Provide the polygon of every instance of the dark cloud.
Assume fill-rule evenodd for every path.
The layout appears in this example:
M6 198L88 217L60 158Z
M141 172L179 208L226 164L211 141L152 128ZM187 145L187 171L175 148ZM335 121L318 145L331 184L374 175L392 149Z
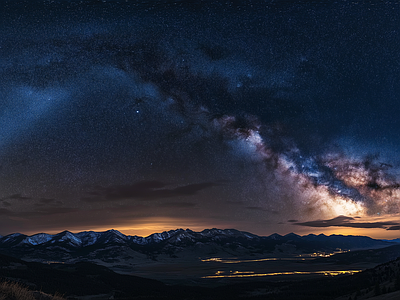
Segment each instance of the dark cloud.
M33 199L30 197L22 196L22 194L18 193L19 194L15 194L2 198L2 200L29 200Z
M46 215L63 214L77 212L80 210L76 208L62 207L58 207L60 208L53 207L55 208L50 208L42 209L35 212L39 215Z
M389 230L400 230L400 225L394 225L396 226L391 226L388 228L386 229Z
M4 206L9 206L13 205L9 202L4 200L13 200L22 201L31 200L35 200L35 198L34 197L24 196L21 194L15 194L2 198L1 200ZM58 206L62 205L62 202L58 200L51 198L39 198L36 203L33 204L36 206L43 206L45 205Z
M249 206L245 207L246 209L260 211L266 211L266 210L265 208L252 206Z
M294 219L290 219L292 220L288 220L288 222L293 223L298 222L298 220Z
M0 208L0 215L6 215L4 216L12 215L12 211L9 210L4 208Z
M93 197L87 196L89 197L80 197L80 200L84 202L96 202L105 201L101 198L99 197Z
M18 217L27 218L45 216L49 216L63 214L74 213L80 211L80 210L76 208L62 207L51 207L47 208L43 208L37 209L33 211L29 211L23 212L13 213L13 215Z
M81 198L82 201L91 202L107 201L112 200L135 199L147 200L186 196L192 196L205 189L221 185L220 183L206 182L202 183L185 185L174 188L165 188L168 184L158 181L141 181L130 185L121 185L106 187L97 187L95 191L91 191L87 194L91 196Z
M243 201L238 201L229 200L225 201L227 204L236 205L243 205L246 203Z
M40 198L38 202L33 205L38 206L43 206L47 205L58 206L62 205L62 202L58 200L51 198Z
M161 207L165 207L178 208L193 207L197 205L195 203L187 202L164 202L160 204Z
M220 184L209 182L204 182L206 183L192 184L180 187L170 190L171 195L167 195L169 194L167 192L163 197L185 196L195 195L196 194L200 191L211 187L217 186L221 185Z
M386 222L352 222L355 218L344 216L339 216L332 219L326 220L319 220L303 222L294 223L295 225L313 227L340 227L363 228L380 228L390 230L398 230L389 228L396 227L400 224L399 222L388 221ZM388 228L387 226L392 226Z
M256 206L246 206L248 207L244 207L249 210L258 211L266 212L277 215L280 213L278 211L265 208Z
M295 223L295 225L307 226L312 227L322 227L339 226L348 225L351 220L355 220L351 217L343 216L339 216L332 219L326 220L317 220L313 221L301 222Z
M15 218L30 219L34 219L39 218L43 216L49 216L49 217L58 215L62 214L75 213L80 211L81 210L75 208L61 207L50 207L48 208L43 208L37 209L30 211L12 211L4 208L0 208L0 215L13 217Z

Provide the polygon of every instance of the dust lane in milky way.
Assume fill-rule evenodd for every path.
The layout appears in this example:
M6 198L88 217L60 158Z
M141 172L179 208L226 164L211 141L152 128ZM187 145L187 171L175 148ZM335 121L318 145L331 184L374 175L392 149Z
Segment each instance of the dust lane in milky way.
M377 5L340 1L333 4L270 1L225 1L188 3L183 1L121 2L61 1L2 1L0 23L0 222L1 234L47 232L118 229L126 233L143 235L180 227L198 230L214 227L240 229L263 235L293 232L301 233L316 232L372 235L376 237L398 237L400 204L398 102L400 94L398 4L389 2Z

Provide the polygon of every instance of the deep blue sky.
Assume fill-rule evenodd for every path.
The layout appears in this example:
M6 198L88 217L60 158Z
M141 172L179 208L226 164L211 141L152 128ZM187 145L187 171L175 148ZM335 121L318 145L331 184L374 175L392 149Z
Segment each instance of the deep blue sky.
M0 235L18 231L26 233L88 230L119 229L124 232L143 235L179 227L198 229L213 227L242 229L260 234L296 232L352 232L386 236L397 234L400 204L399 176L400 20L398 3L340 1L333 3L301 1L192 1L83 1L1 1L0 8ZM366 231L365 227L373 227L375 231Z

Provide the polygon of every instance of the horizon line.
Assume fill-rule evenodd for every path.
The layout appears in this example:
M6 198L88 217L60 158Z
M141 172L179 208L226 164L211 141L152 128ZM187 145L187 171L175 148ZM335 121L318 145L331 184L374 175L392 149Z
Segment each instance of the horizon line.
M24 235L30 237L41 234L51 235L54 236L60 234L64 232L68 232L74 234L76 234L84 232L88 232L103 233L111 231L116 231L126 236L135 236L145 238L149 237L155 234L161 234L165 232L176 231L182 230L185 231L191 231L195 233L200 233L207 230L219 230L223 231L228 230L232 230L250 234L259 237L270 237L276 235L283 237L290 235L295 235L301 237L312 235L317 236L328 236L326 237L335 236L345 236L362 237L366 237L377 240L395 240L400 238L389 239L381 238L374 238L370 236L366 235L341 234L336 234L334 233L329 235L322 233L317 234L311 233L301 235L294 232L290 232L286 234L280 234L276 232L269 235L260 235L252 233L248 231L241 230L233 228L227 228L223 229L214 227L212 228L206 228L200 231L196 231L189 228L183 229L184 228L179 228L161 231L162 232L154 232L148 235L141 236L139 235L132 235L123 233L122 231L117 229L111 228L107 230L67 230L69 229L64 230L54 233L38 232L33 234L27 234L19 232L15 232L3 235L0 234L0 238L1 238L17 234Z

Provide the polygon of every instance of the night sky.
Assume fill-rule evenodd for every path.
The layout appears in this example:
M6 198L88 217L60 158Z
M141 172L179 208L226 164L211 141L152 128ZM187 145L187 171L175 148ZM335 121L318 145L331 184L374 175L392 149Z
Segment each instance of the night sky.
M179 228L188 228L197 231L207 228L233 228L261 235L295 233L332 233L366 235L381 238L400 237L400 4L396 1L228 1L47 0L43 1L0 0L0 234L96 230L102 231L114 228L126 234L147 236L152 233Z

